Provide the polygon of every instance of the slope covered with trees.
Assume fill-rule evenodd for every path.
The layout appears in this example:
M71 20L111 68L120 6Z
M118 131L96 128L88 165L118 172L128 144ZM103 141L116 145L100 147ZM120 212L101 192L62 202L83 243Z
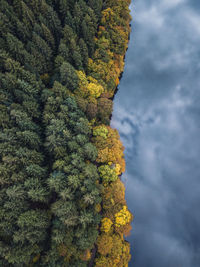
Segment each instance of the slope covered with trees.
M127 207L124 196L125 188L119 177L125 169L123 150L117 131L109 126L112 109L112 100L124 66L124 57L127 47L130 30L129 0L22 0L1 0L0 13L0 127L0 266L68 266L73 267L95 266L100 267L127 266L130 259L129 245L123 238L129 233L132 216Z

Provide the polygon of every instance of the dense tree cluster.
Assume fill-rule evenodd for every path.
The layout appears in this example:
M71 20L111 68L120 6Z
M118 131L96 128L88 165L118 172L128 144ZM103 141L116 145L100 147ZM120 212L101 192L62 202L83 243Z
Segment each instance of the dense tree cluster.
M0 254L0 266L10 267L15 266L83 267L88 265L126 267L130 259L129 246L123 236L129 233L132 216L127 207L124 197L125 191L124 186L119 177L125 169L123 149L118 132L109 126L112 109L112 99L124 66L123 60L127 47L130 29L129 0L32 0L1 0L0 11L0 86Z
M100 188L97 183L99 177L96 165L94 165L97 155L97 148L91 143L89 139L91 132L87 119L83 112L78 108L74 97L69 97L67 92L63 86L56 81L53 86L51 96L49 97L45 107L44 118L46 126L46 140L45 145L52 162L52 170L47 181L48 186L53 197L50 207L52 218L50 258L46 259L47 262L57 266L61 266L63 262L63 256L70 264L70 266L79 266L80 260L82 255L92 248L97 237L98 233L97 226L100 221L100 216L95 209L96 205L101 202L100 193Z
M130 19L129 8L130 0L118 1L110 0L105 1L105 6L103 10L98 32L95 40L96 44L96 48L93 57L89 59L88 69L91 76L99 80L102 85L104 85L105 91L110 91L113 95L116 87L119 83L119 78L124 66L124 57L127 47L127 42L130 31L129 22L130 24Z
M36 76L23 68L20 63L9 57L3 50L0 55L1 59L1 91L0 98L1 102L0 109L0 122L1 126L0 139L0 235L0 266L9 266L10 263L14 266L21 266L30 262L36 255L42 251L47 235L47 229L50 223L50 219L46 207L49 200L49 192L46 185L47 168L45 164L45 157L41 148L42 144L42 129L38 122L40 121L40 108L39 95L42 85L36 78Z
M123 183L120 181L119 176L125 169L125 163L123 155L123 147L119 139L118 132L108 126L101 125L93 128L93 141L98 150L98 155L96 160L100 165L98 169L100 177L100 181L103 185L102 194L102 209L101 213L103 217L101 221L100 234L97 243L98 253L96 259L96 266L104 266L106 259L107 261L107 266L127 266L129 259L130 261L129 248L129 244L124 240L123 235L128 235L131 229L130 223L132 219L132 215L127 208L125 198L125 189ZM116 259L115 257L115 249L120 251ZM113 241L117 239L117 242Z

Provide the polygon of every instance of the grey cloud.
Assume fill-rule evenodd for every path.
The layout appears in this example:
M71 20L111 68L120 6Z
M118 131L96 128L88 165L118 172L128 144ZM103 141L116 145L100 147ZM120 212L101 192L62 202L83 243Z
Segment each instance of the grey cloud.
M133 18L131 39L126 59L125 71L121 81L119 91L115 98L112 126L118 129L125 147L125 154L127 165L127 170L123 177L127 190L126 197L130 208L135 216L132 235L128 238L131 243L133 257L129 267L200 267L200 211L199 207L200 199L200 166L199 162L200 152L200 89L200 45L200 4L194 0L136 0L131 4Z

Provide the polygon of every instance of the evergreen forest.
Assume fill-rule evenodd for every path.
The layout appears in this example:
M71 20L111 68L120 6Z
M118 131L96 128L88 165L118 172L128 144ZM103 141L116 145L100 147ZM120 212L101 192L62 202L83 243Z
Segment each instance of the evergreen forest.
M130 259L130 247L125 238L130 232L133 217L125 202L125 188L120 179L121 175L125 170L124 149L117 131L109 126L112 112L113 100L124 66L124 57L127 49L130 31L130 0L0 0L0 172L0 266L5 267L93 267L127 267Z

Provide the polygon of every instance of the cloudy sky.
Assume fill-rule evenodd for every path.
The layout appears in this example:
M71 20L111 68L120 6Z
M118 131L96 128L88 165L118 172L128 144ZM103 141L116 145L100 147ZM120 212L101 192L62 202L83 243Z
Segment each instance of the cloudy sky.
M112 126L118 129L122 140L126 148L125 152L127 165L127 170L123 178L127 188L126 195L129 207L135 216L132 234L129 238L132 248L132 260L129 266L140 267L200 267L200 261L200 1L196 0L134 0L131 6L133 20L131 39L126 57L126 67L114 105L114 113L112 121Z

